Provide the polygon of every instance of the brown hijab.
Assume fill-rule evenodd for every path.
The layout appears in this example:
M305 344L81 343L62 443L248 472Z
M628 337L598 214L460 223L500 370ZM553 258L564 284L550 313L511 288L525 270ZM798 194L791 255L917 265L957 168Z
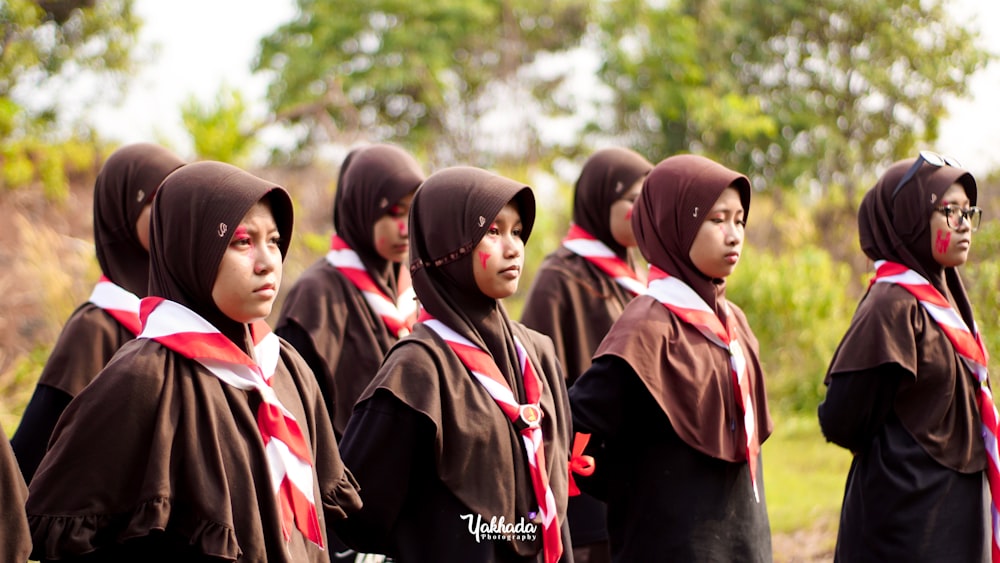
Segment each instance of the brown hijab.
M138 143L119 148L105 162L95 182L93 213L94 240L98 262L104 275L114 283L141 298L146 296L148 287L149 255L138 239L136 224L143 209L152 199L163 179L173 171L184 165L184 161L163 147L147 143Z
M283 258L287 254L293 226L292 203L289 195L283 188L231 165L212 161L203 161L184 166L165 179L153 207L150 238L151 260L150 295L163 297L184 305L201 316L248 354L251 349L246 325L234 321L221 312L215 304L212 294L219 266L234 231L248 211L258 202L267 197L280 234L280 248Z
M595 358L607 354L618 356L628 362L668 417L678 435L689 445L710 456L733 462L745 461L746 446L741 413L736 405L728 353L710 342L694 327L678 318L652 297L641 295L631 302L595 353ZM751 191L749 181L745 176L701 156L680 155L667 158L656 165L646 178L641 194L633 210L632 223L640 251L649 263L690 286L716 313L723 322L727 322L724 280L708 278L690 260L690 248L708 212L728 186L739 190L745 219L748 215ZM761 442L768 437L773 426L769 414L757 342L742 312L735 305L729 304L729 322L743 347Z
M611 232L609 210L632 186L637 181L647 175L654 165L634 151L624 148L613 147L597 151L586 161L575 186L573 213L573 222L605 244L620 258L624 260L628 258L626 248L617 243Z
M372 279L391 298L397 298L397 281L400 265L386 261L376 250L373 239L373 225L402 199L416 190L425 178L421 166L409 153L394 145L378 144L357 149L349 153L342 164L338 180L338 187L334 203L333 224L336 231L359 256Z
M975 180L969 172L961 168L946 166L939 167L923 164L911 180L901 187L893 198L892 191L916 160L908 159L894 163L863 198L858 214L859 237L862 250L872 261L887 260L902 264L919 273L954 303L968 325L972 326L972 309L957 269L943 267L933 258L929 220L943 194L955 183L961 183L972 205L976 204L978 192Z
M721 303L724 298L725 280L709 278L700 272L690 259L690 249L707 213L728 186L739 190L745 221L749 215L751 187L748 178L707 158L695 155L677 155L661 161L648 175L641 194L633 210L632 223L639 249L648 262L690 286L716 313L724 322L726 315Z
M535 217L535 201L531 187L483 170L470 167L453 167L434 173L423 183L413 200L410 217L410 267L414 289L421 304L429 313L449 327L489 352L502 372L510 377L519 372L517 358L508 316L501 302L485 295L478 289L473 274L472 251L489 229L493 220L508 202L513 200L517 203L522 224L521 239L527 243ZM520 377L508 382L515 391L521 386ZM456 220L441 221L442 217L461 218Z

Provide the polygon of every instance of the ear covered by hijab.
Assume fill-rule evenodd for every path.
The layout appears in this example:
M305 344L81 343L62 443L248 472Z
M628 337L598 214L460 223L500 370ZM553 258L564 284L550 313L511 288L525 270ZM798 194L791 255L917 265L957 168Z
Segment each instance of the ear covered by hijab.
M482 293L476 284L473 272L472 251L489 229L494 219L508 202L517 203L522 225L521 239L527 243L535 218L535 200L531 188L522 183L474 167L454 167L441 170L428 177L415 194L410 212L410 266L414 289L421 304L429 313L469 339L490 351L503 368L502 359L509 351L503 341L507 340L507 317L498 301Z
M626 249L616 242L611 232L610 221L610 208L616 202L639 180L645 177L653 167L652 163L637 153L629 149L617 147L611 147L596 151L586 161L575 185L573 212L573 222L609 247L620 257L626 256Z
M145 206L151 202L160 184L167 175L186 163L166 148L151 143L136 143L119 148L108 157L101 169L95 182L93 209L94 240L98 262L104 275L114 283L142 298L147 294L149 265L149 254L140 242L136 229L137 222Z
M929 223L929 219L946 191L956 182L963 186L972 205L976 204L978 193L976 181L966 169L946 165L939 167L923 164L914 176L893 196L893 191L917 159L912 158L895 162L879 179L874 187L865 195L859 208L858 217L859 238L862 249L871 260L888 260L904 264L933 282L940 274L941 268L932 257Z
M715 310L717 290L725 286L723 281L709 278L696 268L690 258L690 249L706 216L727 187L734 187L739 193L744 212L744 221L749 215L751 188L747 177L707 158L695 155L679 155L669 157L657 164L645 179L642 191L634 206L631 222L640 251L648 262L689 285Z
M168 176L163 182L153 204L150 238L151 265L149 294L177 302L196 312L236 343L242 346L245 339L245 326L228 318L215 305L212 293L220 263L234 232L248 211L258 202L266 198L269 204L280 234L280 249L283 259L287 253L293 226L292 201L287 191L282 187L257 177L239 168L222 162L203 161L186 165Z

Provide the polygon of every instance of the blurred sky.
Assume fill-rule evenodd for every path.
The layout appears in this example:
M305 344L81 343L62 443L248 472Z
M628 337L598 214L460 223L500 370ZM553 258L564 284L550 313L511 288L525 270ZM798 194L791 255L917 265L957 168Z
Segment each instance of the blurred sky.
M213 103L220 86L227 85L241 91L250 105L252 116L263 116L266 112L263 101L267 77L251 75L250 69L259 39L293 17L296 9L293 0L137 0L134 7L146 23L139 38L142 48L155 49L153 61L131 83L129 94L121 108L101 107L94 112L98 126L104 134L124 142L165 140L183 154L192 152L180 121L180 105L192 95L204 103ZM956 157L978 177L1000 167L1000 104L996 101L1000 86L1000 64L999 60L975 76L970 83L973 98L949 103L950 116L943 124L940 140L933 149ZM985 30L1000 28L1000 3L995 0L950 0L953 15L959 22ZM982 39L987 49L1000 54L1000 33L986 33ZM265 143L280 144L283 136L265 131Z

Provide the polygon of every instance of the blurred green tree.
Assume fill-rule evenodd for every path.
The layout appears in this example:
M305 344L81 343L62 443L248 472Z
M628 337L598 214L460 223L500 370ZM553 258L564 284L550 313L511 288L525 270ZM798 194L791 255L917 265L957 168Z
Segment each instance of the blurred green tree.
M442 163L464 162L485 165L484 160L503 155L482 141L488 134L488 116L506 126L498 144L508 146L518 160L530 160L539 153L537 122L525 116L525 111L542 105L532 93L538 89L551 91L575 69L567 65L545 75L532 71L531 64L545 53L561 53L578 46L588 23L591 0L430 0L349 2L334 0L297 0L298 16L263 39L255 69L274 72L267 97L278 121L305 126L301 145L307 147L314 142L393 141L420 148ZM547 98L546 111L570 111L574 108L554 108Z
M624 135L644 154L666 156L680 152L699 152L750 174L757 187L797 188L822 194L832 186L846 190L846 201L853 201L858 182L873 178L877 167L914 153L916 144L935 141L947 98L965 96L969 77L988 62L988 54L976 45L978 33L957 24L947 9L955 3L944 0L877 0L869 2L837 0L761 2L754 0L626 0L602 4L599 44L606 57L600 75L615 93L615 122L608 132Z
M120 94L127 79L134 71L133 49L137 39L139 21L132 11L133 0L5 0L0 3L0 168L0 186L14 188L41 180L49 196L56 197L65 192L67 184L66 173L88 169L104 157L95 150L96 135L88 125L62 123L67 96L50 94L61 91L73 91L73 104L85 108L91 101L79 90L71 87L75 80L86 74L99 81L102 87L93 94L105 99Z
M239 166L246 166L251 152L257 143L254 134L255 126L250 121L245 101L239 91L223 85L218 92L214 104L203 104L194 96L190 96L181 107L182 120L194 146L196 158L226 162Z

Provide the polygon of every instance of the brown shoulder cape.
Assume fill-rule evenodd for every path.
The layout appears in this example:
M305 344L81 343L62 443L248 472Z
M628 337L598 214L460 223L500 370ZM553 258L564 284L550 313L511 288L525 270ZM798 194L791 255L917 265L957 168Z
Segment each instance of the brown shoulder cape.
M324 380L324 389L328 390L326 400L336 431L342 436L356 401L379 369L382 359L398 338L390 333L382 319L374 313L361 292L341 273L323 258L308 268L296 281L285 298L276 330L279 334L283 326L295 324L307 333L317 356L325 363L325 371L314 375Z
M981 423L976 402L976 384L944 333L915 298L903 288L887 284L874 284L860 304L849 328L835 354L828 371L827 383L839 373L865 372L882 365L897 364L913 376L901 382L893 402L893 408L901 423L931 457L946 467L966 474L986 469L986 452L980 432Z
M51 447L31 483L27 504L36 560L75 556L158 530L173 531L204 554L230 560L267 561L327 561L328 555L296 533L288 543L282 536L280 518L255 414L259 399L222 382L203 367L151 340L132 340L66 410L54 432ZM282 341L281 359L272 382L280 401L295 415L311 447L317 475L313 494L322 505L321 520L341 518L361 505L352 477L340 461L335 440L318 389L297 353Z
M135 338L134 334L103 310L88 302L80 306L71 316L64 326L39 378L38 384L50 386L66 393L71 397L75 396L96 377L119 348L125 343Z
M567 384L571 384L590 367L593 353L633 296L606 274L584 258L564 248L559 248L544 260L535 276L524 305L521 321L524 325L549 336L553 341L557 355L564 368Z
M504 516L507 522L514 522L536 511L537 507L522 439L491 396L475 379L443 340L418 322L412 334L398 343L388 355L374 382L359 399L360 404L379 390L388 391L410 408L429 418L436 428L434 457L437 474L448 489L472 511L484 516ZM551 344L547 338L512 321L511 329L525 347L531 362L542 381L541 405L543 413L542 426L549 483L556 499L559 522L564 522L566 510L570 429L571 424L568 400ZM523 555L535 554L541 547L541 535L533 545L514 545L514 550Z
M669 419L678 435L690 446L709 456L732 462L746 461L746 436L742 421L742 412L736 403L728 352L711 342L694 327L680 319L658 301L648 296L639 296L631 302L595 353L595 358L604 355L618 356L630 364ZM759 357L759 345L749 328L742 310L730 302L731 322L735 323L736 336L743 348L757 419L756 423L762 444L773 430ZM646 362L636 358L659 358L664 369L658 372L642 369Z

